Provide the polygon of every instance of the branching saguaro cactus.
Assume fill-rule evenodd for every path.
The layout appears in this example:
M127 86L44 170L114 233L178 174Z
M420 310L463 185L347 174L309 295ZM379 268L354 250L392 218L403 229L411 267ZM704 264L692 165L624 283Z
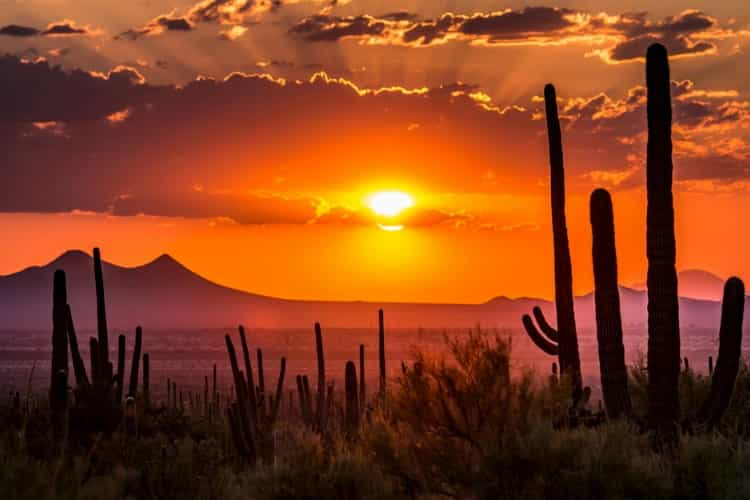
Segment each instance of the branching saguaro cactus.
M592 193L590 201L590 215L592 231L592 251L595 285L595 302L596 324L602 392L608 416L612 418L630 415L632 410L631 402L628 390L628 377L623 340L617 267L613 209L610 193L603 189L597 189Z
M673 199L672 190L672 143L671 136L672 114L670 94L670 76L667 51L663 45L653 44L648 48L646 64L648 133L647 158L647 243L648 331L649 423L652 428L664 434L673 434L679 415L679 401L678 386L680 366L680 340Z
M555 290L555 300L557 323L557 330L553 329L544 318L541 309L535 308L533 312L544 334L540 333L529 315L523 316L523 324L532 341L545 353L558 356L561 375L571 378L574 389L574 399L578 399L581 389L581 373L574 308L574 299L572 281L572 268L567 231L565 209L565 184L561 129L558 114L555 88L548 83L544 91L550 162L550 185L554 254Z

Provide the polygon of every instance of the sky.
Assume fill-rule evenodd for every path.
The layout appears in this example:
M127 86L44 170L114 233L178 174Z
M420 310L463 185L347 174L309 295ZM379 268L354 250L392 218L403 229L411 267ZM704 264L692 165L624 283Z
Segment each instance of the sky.
M556 84L566 158L567 210L576 293L586 293L593 287L588 196L598 186L613 193L621 283L645 282L645 100L643 55L650 42L661 41L671 53L678 269L702 268L718 275L750 278L750 232L741 230L750 211L750 7L740 0L636 2L577 0L531 4L482 0L407 2L364 0L131 0L0 0L0 275L48 262L67 249L101 247L105 260L133 267L166 252L208 279L244 290L287 298L478 303L500 295L552 297L553 279L546 136L541 95L545 82ZM394 220L376 216L367 204L373 194L392 189L410 194L415 204ZM403 224L401 231L383 231L379 224Z

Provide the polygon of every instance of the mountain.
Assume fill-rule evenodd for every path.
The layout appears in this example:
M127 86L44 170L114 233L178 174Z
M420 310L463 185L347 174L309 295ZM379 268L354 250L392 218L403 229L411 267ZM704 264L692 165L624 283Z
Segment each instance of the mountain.
M724 281L723 279L707 271L694 269L680 271L678 274L679 296L696 299L714 301L721 301L723 293ZM634 289L641 290L647 289L645 283L640 283L632 286Z
M201 277L166 254L142 266L129 268L102 262L109 326L127 330L138 324L151 329L169 328L182 329L229 327L242 323L258 328L309 328L316 320L328 327L375 327L378 307L386 309L386 325L397 328L468 328L479 323L486 327L519 328L521 316L538 304L554 322L553 306L547 301L531 298L516 298L498 297L482 304L450 304L307 301L288 300L249 293L225 287ZM96 327L95 295L92 257L81 251L69 251L45 266L31 267L14 274L0 277L0 330L27 330L48 329L51 325L52 276L56 269L66 270L69 300L78 329L92 329ZM682 325L718 330L720 307L719 302L680 298ZM623 320L626 326L641 327L646 324L646 292L628 288L621 288ZM591 328L595 322L593 295L587 294L576 299L577 321L581 328Z

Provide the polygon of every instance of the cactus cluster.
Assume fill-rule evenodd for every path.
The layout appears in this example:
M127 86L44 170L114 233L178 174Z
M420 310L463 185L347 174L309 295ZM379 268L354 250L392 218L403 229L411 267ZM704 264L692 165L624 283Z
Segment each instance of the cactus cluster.
M258 378L258 385L255 384L254 375L244 327L239 325L239 332L245 371L240 369L235 348L230 335L225 336L226 345L232 372L234 384L235 400L228 405L227 414L233 441L237 451L253 463L259 458L273 455L273 439L272 432L278 418L283 392L283 387L286 370L286 360L283 356L280 361L279 377L274 395L266 395L265 387L262 350L257 348ZM205 385L206 393L208 384L206 378ZM215 385L215 367L214 369L214 387Z
M663 45L653 44L647 51L646 63L648 139L647 154L647 242L648 276L648 424L660 441L674 439L680 415L679 400L680 348L679 307L676 266L676 249L672 187L672 117L668 55ZM590 211L592 234L592 251L595 285L595 307L602 390L607 413L612 418L631 415L632 409L628 388L627 368L625 362L618 282L613 209L611 197L605 189L597 189L591 194ZM552 205L555 254L555 285L558 329L552 329L538 307L533 312L542 334L529 315L521 320L532 341L547 354L559 356L561 375L572 369L575 383L581 372L576 373L578 349L565 343L575 341L575 325L572 306L572 285L564 209L564 187L560 133L554 89L550 84L544 89L550 147ZM709 371L712 376L711 394L698 411L695 422L710 427L716 425L729 405L739 365L745 295L744 285L739 278L731 278L726 282L722 303L719 357L714 371L713 358L709 357Z
M53 436L57 442L65 437L66 431L82 436L101 431L110 432L122 424L123 408L125 337L121 335L118 339L118 361L116 374L109 359L106 307L100 251L96 247L93 253L97 311L97 337L90 337L90 378L81 357L71 309L67 302L66 279L64 270L56 270L53 281L53 331L52 370L50 390L50 409L53 426ZM136 327L136 344L132 360L130 381L127 397L132 399L129 406L135 412L135 399L138 394L138 376L141 359L142 329ZM68 379L68 346L70 351L76 385L73 399L69 400L67 393ZM144 397L148 401L148 355L144 354Z

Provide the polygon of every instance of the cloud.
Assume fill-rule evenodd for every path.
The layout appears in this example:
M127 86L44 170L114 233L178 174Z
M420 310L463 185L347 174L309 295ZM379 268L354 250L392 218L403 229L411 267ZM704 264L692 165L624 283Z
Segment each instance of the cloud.
M31 62L8 56L0 58L0 140L5 168L0 169L0 181L5 193L0 199L0 212L67 212L77 210L126 215L144 214L176 217L227 218L242 224L313 223L372 224L371 213L328 201L326 193L366 190L375 179L390 179L427 192L476 193L515 193L544 196L548 168L542 102L496 104L478 86L459 82L434 88L366 87L319 72L307 81L289 81L262 74L234 73L221 80L199 78L182 86L152 85L133 67L120 66L105 74L63 70L44 61ZM645 144L645 89L638 85L622 95L560 96L560 113L564 128L569 185L572 190L589 190L594 183L625 188L642 185ZM750 104L733 89L703 89L689 81L674 81L673 86L676 178L681 182L743 183L750 175ZM413 225L518 230L466 211L421 207L404 215L404 222Z
M143 36L149 36L160 35L166 32L185 32L195 30L199 24L206 23L218 24L224 28L219 31L219 38L230 41L236 40L246 33L249 25L256 23L265 14L279 10L282 6L301 3L307 3L315 5L325 5L324 12L330 12L333 7L348 4L348 0L279 0L202 0L186 10L183 15L178 15L176 10L159 16L146 23L143 27L126 30L114 38L136 40Z
M358 15L345 17L322 14L306 17L290 29L290 33L310 42L331 42L349 39L372 45L401 45L415 47L425 47L460 41L477 45L492 46L548 46L574 44L593 47L589 53L609 63L618 63L642 58L648 45L656 41L665 44L673 56L707 55L718 52L716 41L743 36L746 32L735 27L732 23L722 26L717 19L697 10L690 10L656 21L649 19L646 13L607 14L555 7L537 6L518 10L506 9L501 11L468 15L445 13L434 19L420 20L416 15L405 12L381 16Z
M39 34L39 30L31 27L16 25L7 25L0 28L0 35L6 36L21 37L28 37L35 36Z
M184 32L194 30L194 25L187 18L175 16L174 10L172 13L159 16L153 19L141 28L137 29L131 29L123 32L116 36L115 39L125 39L135 40L143 36L151 36L161 34L166 31L171 31Z
M6 25L0 29L0 35L19 37L45 36L50 37L83 36L91 36L101 34L101 30L97 30L87 26L82 27L77 25L74 21L68 20L50 23L46 28L42 30L27 26L13 25Z

